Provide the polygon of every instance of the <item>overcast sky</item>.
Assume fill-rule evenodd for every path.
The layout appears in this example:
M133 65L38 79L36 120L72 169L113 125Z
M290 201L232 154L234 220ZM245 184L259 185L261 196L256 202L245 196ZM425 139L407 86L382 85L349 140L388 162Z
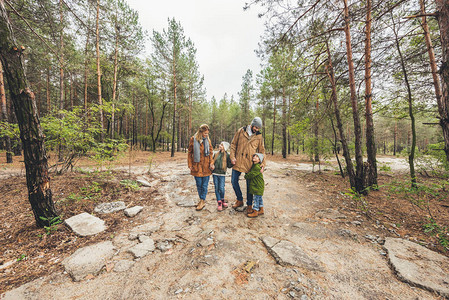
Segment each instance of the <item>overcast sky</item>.
M257 17L256 7L243 11L245 1L235 0L169 0L159 1L137 0L128 0L129 5L139 13L142 26L151 36L153 29L160 32L168 26L168 18L174 18L182 24L185 36L191 38L197 49L197 57L201 73L204 74L208 101L214 96L219 100L225 93L238 99L238 92L240 91L242 78L248 69L253 70L253 78L260 70L260 61L254 52L258 47L259 39L263 32L263 20ZM149 40L146 47L148 55L151 49Z

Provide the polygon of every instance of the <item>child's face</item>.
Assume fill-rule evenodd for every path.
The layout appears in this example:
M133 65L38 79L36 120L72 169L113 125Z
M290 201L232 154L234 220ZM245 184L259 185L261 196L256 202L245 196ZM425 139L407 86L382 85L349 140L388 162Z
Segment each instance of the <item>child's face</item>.
M253 155L252 161L255 163L260 163L260 160L258 155Z
M224 148L223 144L220 144L218 148L220 150L218 151L223 151L224 149Z

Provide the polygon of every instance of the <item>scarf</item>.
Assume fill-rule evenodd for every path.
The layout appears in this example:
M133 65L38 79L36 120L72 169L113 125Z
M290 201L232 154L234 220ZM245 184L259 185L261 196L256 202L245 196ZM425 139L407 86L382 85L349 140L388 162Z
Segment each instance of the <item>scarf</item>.
M193 146L194 161L195 163L199 163L200 161L200 143L195 136ZM209 145L208 138L202 138L204 139L200 142L204 144L204 154L205 156L209 156Z
M249 124L246 128L246 130L247 134L251 137L253 134L252 130L250 125Z

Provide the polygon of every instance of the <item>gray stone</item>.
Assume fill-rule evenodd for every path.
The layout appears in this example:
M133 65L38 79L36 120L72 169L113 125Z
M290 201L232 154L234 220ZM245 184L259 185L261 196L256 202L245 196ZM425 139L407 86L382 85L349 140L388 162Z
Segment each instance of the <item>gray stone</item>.
M135 257L133 258L141 258L145 256L150 252L153 252L155 249L154 241L150 238L146 240L145 241L134 246L127 250Z
M124 202L122 201L115 201L117 202L103 203L102 203L96 206L94 210L95 213L103 214L107 214L122 210L126 209L126 206Z
M143 210L143 207L141 206L133 206L135 207L128 208L124 210L124 214L128 217L133 217L135 216Z
M69 257L64 260L62 264L73 279L75 281L79 281L86 277L88 274L97 275L105 265L107 260L109 260L115 254L115 249L111 241L106 241L89 246L79 249Z
M241 207L237 207L235 210L238 212L244 212L245 211L247 207L245 206L239 206Z
M94 235L103 231L106 230L106 227L103 220L88 213L84 212L65 220L65 223L77 234L81 236L87 236Z
M337 210L329 208L327 209L318 211L315 216L321 219L328 219L333 220L346 219L347 217L343 214L342 214Z
M165 241L161 241L157 242L156 247L158 249L163 252L165 252L169 250L173 247L173 244L166 240Z
M212 238L205 238L201 240L200 240L198 244L202 247L206 247L211 245L215 243L214 242Z
M197 204L194 199L193 199L190 197L180 197L176 202L178 206L183 207L195 207Z
M161 224L160 223L150 222L136 227L132 229L129 235L129 239L131 240L135 240L136 239L141 235L150 235L154 232L159 230L161 226Z
M140 179L136 180L137 183L143 186L148 187L152 187L151 183L144 179Z
M288 241L282 240L277 240L273 238L269 237L263 237L262 240L269 252L275 259L278 264L285 266L296 266L315 271L324 271L322 267L315 261L306 254L301 248L294 244Z
M294 291L290 291L289 294L290 297L295 298L296 297L296 293Z
M124 272L130 269L135 263L135 261L125 260L120 260L115 264L114 269L115 272Z
M449 273L446 271L449 270L449 258L428 249L413 242L398 238L393 238L387 237L385 241L384 247L388 253L389 262L397 274L400 280L410 284L439 294L444 297L449 298Z
M302 295L301 298L301 300L308 300L309 299L307 295Z

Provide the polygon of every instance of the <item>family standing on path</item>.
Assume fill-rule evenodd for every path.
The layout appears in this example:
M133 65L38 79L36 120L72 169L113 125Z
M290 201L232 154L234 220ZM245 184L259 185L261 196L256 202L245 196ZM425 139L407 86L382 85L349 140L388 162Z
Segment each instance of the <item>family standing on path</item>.
M207 194L210 175L213 175L217 205L217 210L221 211L229 206L225 198L225 179L227 168L232 168L231 182L236 196L236 201L232 206L233 209L243 206L243 195L240 187L239 180L241 174L245 172L246 186L246 192L247 216L253 218L264 214L263 201L264 184L263 173L266 165L264 145L262 135L260 131L262 127L262 121L258 116L252 120L250 125L240 128L235 134L231 144L227 142L221 142L218 148L218 152L214 154L212 144L209 138L209 126L205 124L201 125L195 135L190 139L188 151L188 166L195 179L199 198L196 210L200 210L204 209Z

